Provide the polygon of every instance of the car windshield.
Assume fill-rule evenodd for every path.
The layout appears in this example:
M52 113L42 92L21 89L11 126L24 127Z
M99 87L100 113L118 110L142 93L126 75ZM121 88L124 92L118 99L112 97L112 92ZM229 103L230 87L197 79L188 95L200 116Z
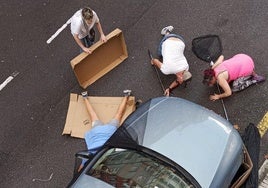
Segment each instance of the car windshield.
M179 172L174 168L155 158L151 156L138 151L126 149L113 148L106 151L90 170L87 171L86 174L92 176L101 180L115 187L138 188L153 188L162 188L167 187L172 188L183 187L194 187L190 182L190 181L186 179L184 175Z

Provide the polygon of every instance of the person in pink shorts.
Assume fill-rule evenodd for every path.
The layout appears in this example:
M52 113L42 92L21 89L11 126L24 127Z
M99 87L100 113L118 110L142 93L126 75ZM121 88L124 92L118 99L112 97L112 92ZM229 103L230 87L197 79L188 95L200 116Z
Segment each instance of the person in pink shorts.
M257 82L266 80L265 79L265 78L256 74L254 70L254 62L251 57L245 54L238 54L227 60L224 60L224 56L222 54L212 66L212 67L204 71L204 78L203 83L205 83L210 86L212 86L216 83L218 83L221 88L223 89L223 93L210 95L210 100L214 100L213 101L230 96L232 94L232 90L229 84L232 82L242 78L250 77Z

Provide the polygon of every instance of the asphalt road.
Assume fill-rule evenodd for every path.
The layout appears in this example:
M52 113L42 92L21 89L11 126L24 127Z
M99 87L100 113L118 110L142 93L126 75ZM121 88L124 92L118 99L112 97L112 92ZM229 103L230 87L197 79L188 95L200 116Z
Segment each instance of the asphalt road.
M85 148L84 140L62 135L69 102L70 93L79 93L84 90L79 86L70 64L70 60L78 55L79 49L71 36L69 26L50 44L45 41L74 14L76 10L87 5L93 8L100 17L103 29L106 34L118 27L122 30L126 40L129 56L123 63L87 88L90 95L97 96L121 96L122 90L127 88L132 89L135 97L144 101L163 94L155 73L148 60L147 49L150 48L155 55L160 36L160 29L167 25L173 25L176 32L184 37L186 44L185 54L189 62L193 78L191 84L185 89L179 88L174 91L174 96L184 98L211 109L224 117L221 101L212 102L208 100L209 93L217 92L217 88L208 88L201 84L202 78L202 71L209 66L195 57L191 50L191 42L193 38L206 34L216 34L220 36L223 46L223 53L227 59L235 54L243 52L253 57L257 73L267 76L268 68L267 63L268 55L267 51L268 41L268 4L266 0L253 1L249 0L238 1L228 0L201 1L191 0L178 1L142 0L93 0L89 3L81 0L71 1L30 0L26 1L12 0L0 2L0 22L1 26L0 35L1 42L0 51L0 83L4 82L15 70L20 73L7 86L0 91L0 129L0 171L1 175L0 186L4 188L23 187L65 187L71 179L75 152ZM257 125L267 110L268 102L267 98L268 86L267 82L255 85L224 100L230 122L241 126L242 130L251 122ZM268 152L266 135L262 140L261 147L260 162L263 161L263 154ZM165 87L173 80L173 76L160 75Z

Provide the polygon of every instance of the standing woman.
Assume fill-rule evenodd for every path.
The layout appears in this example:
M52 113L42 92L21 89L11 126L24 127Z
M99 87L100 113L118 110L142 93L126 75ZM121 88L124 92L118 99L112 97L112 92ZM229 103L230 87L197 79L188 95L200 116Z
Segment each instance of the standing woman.
M106 42L107 40L106 36L104 35L100 21L95 11L88 7L78 10L71 18L71 32L75 40L78 45L82 50L83 51L90 54L92 52L89 48L94 42L95 36L95 32L93 28L95 24L96 25L100 35L100 39L102 42Z

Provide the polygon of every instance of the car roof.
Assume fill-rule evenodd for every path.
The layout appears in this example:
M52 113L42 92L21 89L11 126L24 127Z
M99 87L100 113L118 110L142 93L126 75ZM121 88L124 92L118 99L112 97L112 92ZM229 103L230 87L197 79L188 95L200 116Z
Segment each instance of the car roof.
M242 151L243 143L240 136L228 121L223 118L212 111L194 103L180 98L172 97L159 97L150 100L139 108L127 118L123 124L109 140L106 144L112 146L120 146L141 145L165 156L178 164L194 177L202 187L209 187L214 183L216 184L222 181L227 182L231 180L242 161ZM227 181L222 179L222 174Z

